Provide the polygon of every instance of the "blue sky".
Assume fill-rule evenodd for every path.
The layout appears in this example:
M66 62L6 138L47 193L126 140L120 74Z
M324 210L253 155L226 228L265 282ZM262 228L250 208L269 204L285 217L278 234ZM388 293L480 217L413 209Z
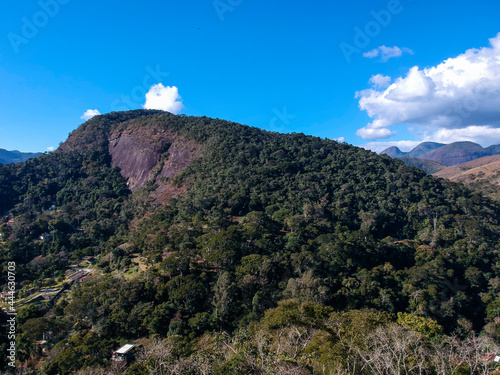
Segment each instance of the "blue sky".
M451 141L472 140L487 145L500 142L496 112L500 110L497 80L500 75L500 50L499 1L478 1L372 0L330 1L196 0L183 2L162 0L86 2L79 0L26 0L21 2L1 2L0 10L0 148L25 151L43 151L54 148L84 121L83 115L88 109L105 113L115 110L162 107L179 113L216 117L280 132L300 132L328 138L340 138L353 145L368 145L374 150L394 143L406 149L423 140Z

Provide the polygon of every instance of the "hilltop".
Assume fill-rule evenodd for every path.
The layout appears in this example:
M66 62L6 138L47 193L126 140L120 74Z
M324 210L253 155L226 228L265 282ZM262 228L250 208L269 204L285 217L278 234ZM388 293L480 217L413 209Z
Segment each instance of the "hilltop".
M68 374L83 368L108 365L112 350L131 340L148 348L144 358L130 367L130 373L149 374L163 342L168 351L163 360L183 373L199 373L205 367L218 374L251 373L295 371L302 374L320 373L322 368L348 368L351 359L362 362L358 340L349 342L335 327L344 327L355 337L374 339L373 333L396 326L404 337L419 337L423 346L436 348L454 333L464 340L474 330L496 334L499 301L497 285L500 205L461 185L433 177L399 160L331 140L294 133L281 134L209 117L178 116L162 111L139 110L96 116L75 130L56 151L22 163L0 166L0 211L7 211L0 226L2 264L15 260L19 293L28 295L34 289L65 283L67 270L88 258L93 263L79 266L92 271L92 281L71 281L54 302L23 306L19 314L19 358L42 368L45 374ZM41 337L48 337L45 352L36 349Z

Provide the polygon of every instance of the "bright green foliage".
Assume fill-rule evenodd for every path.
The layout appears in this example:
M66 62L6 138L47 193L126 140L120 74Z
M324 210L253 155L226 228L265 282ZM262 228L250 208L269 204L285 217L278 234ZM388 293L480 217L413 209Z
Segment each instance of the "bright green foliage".
M398 324L399 324L410 330L416 331L424 336L424 337L429 338L434 337L442 333L443 330L441 326L434 320L411 314L399 312L397 315L398 319L397 320Z

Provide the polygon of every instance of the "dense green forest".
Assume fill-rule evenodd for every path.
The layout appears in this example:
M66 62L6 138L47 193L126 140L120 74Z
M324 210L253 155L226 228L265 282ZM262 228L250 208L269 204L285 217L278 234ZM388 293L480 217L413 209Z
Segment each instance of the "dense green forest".
M1 260L5 277L8 262L15 262L18 300L41 288L61 288L60 294L52 300L27 303L18 309L17 366L41 374L408 374L488 374L497 364L484 358L485 353L495 353L500 336L499 204L461 185L437 179L398 160L338 142L300 134L279 134L211 118L178 116L159 111L138 110L94 117L74 132L59 150L22 163L0 166ZM112 167L108 136L116 129L145 129L155 127L200 145L201 155L174 178L151 179L142 189L131 192L118 167ZM67 270L84 259L92 259L92 279L82 283L68 281ZM134 361L127 364L110 361L112 350L129 341L140 346ZM153 197L159 184L168 184L184 191L161 206ZM2 334L0 356L3 369L10 372L7 357L8 339Z

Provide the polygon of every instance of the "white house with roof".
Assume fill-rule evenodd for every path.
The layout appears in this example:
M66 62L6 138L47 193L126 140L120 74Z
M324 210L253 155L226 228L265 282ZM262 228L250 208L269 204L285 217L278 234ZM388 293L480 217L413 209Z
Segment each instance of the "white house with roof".
M126 361L134 357L134 348L137 346L133 344L127 344L113 352L112 360L117 361Z

